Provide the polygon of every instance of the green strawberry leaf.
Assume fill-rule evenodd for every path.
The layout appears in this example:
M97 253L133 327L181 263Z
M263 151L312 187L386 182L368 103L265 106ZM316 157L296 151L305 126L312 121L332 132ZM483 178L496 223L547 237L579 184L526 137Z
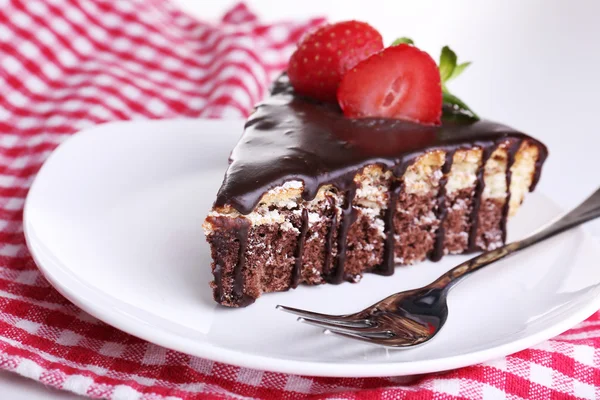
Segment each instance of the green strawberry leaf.
M466 62L457 65L457 54L447 46L443 46L440 56L439 68L442 87L443 101L444 109L452 115L466 117L475 120L479 120L478 115L460 99L451 93L447 87L446 83L451 80L461 75L464 70L472 63Z
M441 81L446 82L452 75L456 67L457 61L457 57L455 53L447 46L443 46L440 57L439 66Z
M455 67L452 73L447 79L446 81L448 81L456 78L461 75L464 70L472 63L470 62L465 62L460 64Z
M478 120L480 119L478 115L460 99L456 96L447 91L447 89L443 89L443 104L450 107L453 111L468 116L474 120Z
M391 46L395 46L401 44L405 44L414 45L414 41L410 38L406 37L402 37L397 39L391 44Z

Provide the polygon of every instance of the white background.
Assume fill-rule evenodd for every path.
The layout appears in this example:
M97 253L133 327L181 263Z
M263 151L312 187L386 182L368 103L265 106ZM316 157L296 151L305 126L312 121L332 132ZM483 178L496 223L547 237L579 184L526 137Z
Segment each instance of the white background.
M266 20L324 15L331 20L358 19L372 23L383 35L386 44L401 36L413 37L417 46L437 57L442 46L448 44L457 52L460 61L473 61L473 65L456 81L451 83L451 89L481 115L506 123L537 137L548 145L551 152L538 189L551 197L564 208L572 207L600 184L598 164L600 143L599 115L600 85L600 2L593 0L516 0L490 1L466 0L387 0L311 0L293 1L271 0L248 0L247 4ZM73 399L80 397L45 388L41 385L2 371L0 375L1 397L12 400ZM216 19L237 0L173 0L187 11L202 19ZM600 235L600 221L588 225L594 234Z

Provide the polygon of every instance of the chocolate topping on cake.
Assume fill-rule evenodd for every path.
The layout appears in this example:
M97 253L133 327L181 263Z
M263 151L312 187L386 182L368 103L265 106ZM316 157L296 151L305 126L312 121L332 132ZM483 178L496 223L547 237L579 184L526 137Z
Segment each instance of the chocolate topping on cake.
M393 171L396 176L401 176L408 165L425 150L436 150L454 151L459 148L479 147L493 151L496 146L508 138L514 138L517 142L526 139L536 144L541 152L537 163L542 164L547 154L546 147L540 142L523 133L501 124L484 120L475 121L460 115L445 113L441 126L427 126L400 120L371 118L351 119L344 116L336 104L318 102L312 99L295 95L286 75L282 75L275 83L270 97L258 105L246 124L244 134L230 156L230 165L216 199L215 207L231 206L242 214L250 214L265 192L290 180L301 180L304 184L304 200L311 200L323 184L332 184L342 191L350 190L356 172L366 165L379 164ZM536 168L537 174L534 178L531 191L539 179L540 168Z

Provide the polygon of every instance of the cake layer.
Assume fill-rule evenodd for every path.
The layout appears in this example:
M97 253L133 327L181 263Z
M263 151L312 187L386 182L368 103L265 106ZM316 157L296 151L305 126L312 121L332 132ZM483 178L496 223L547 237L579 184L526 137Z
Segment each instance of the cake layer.
M345 280L357 282L364 272L393 273L394 265L410 265L429 257L437 261L444 254L496 248L504 242L506 218L516 212L526 192L532 187L541 155L539 147L535 141L506 138L491 148L477 147L462 149L425 151L406 167L401 175L382 164L368 164L355 172L352 186L343 190L331 184L321 186L313 199L304 199L305 187L301 180L290 180L263 193L251 213L243 214L232 206L215 207L206 220L204 229L212 251L215 280L212 284L216 301L227 306L245 306L265 292L283 291L301 284L338 283Z

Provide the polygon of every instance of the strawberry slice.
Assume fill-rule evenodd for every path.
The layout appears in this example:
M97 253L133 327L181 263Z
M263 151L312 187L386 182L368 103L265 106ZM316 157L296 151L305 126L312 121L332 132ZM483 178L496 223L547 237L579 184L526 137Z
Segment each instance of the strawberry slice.
M337 94L338 102L345 115L352 118L379 117L401 119L419 123L435 125L439 124L442 112L442 90L439 70L434 60L426 53L413 46L406 44L399 44L385 49L360 62L344 76L339 86Z
M337 89L343 75L359 62L383 48L382 38L378 31L366 23L357 21L345 21L334 24L324 26L303 38L290 59L287 72L291 83L297 93L320 100L336 102Z

